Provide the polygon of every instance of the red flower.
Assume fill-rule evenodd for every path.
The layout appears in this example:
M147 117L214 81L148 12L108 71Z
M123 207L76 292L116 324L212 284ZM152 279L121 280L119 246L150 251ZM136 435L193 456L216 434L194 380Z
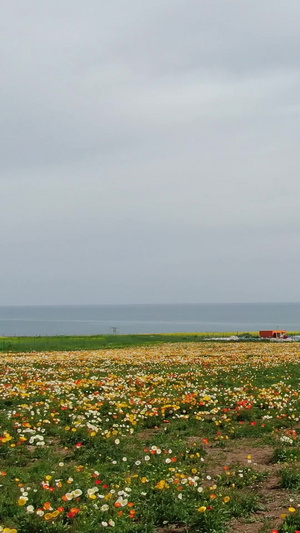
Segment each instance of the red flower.
M68 514L66 515L70 518L74 518L80 511L80 509L76 508L72 508Z

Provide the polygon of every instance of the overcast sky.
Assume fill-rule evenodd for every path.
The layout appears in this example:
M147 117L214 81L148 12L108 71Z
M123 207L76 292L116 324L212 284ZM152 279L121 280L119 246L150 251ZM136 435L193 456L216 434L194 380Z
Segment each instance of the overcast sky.
M300 301L300 145L300 0L2 0L0 8L1 203L0 305L59 304Z

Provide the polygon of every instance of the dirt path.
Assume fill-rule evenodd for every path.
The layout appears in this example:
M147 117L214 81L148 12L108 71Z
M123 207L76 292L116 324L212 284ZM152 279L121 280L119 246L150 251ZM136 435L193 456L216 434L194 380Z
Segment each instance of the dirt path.
M247 518L240 518L231 522L229 531L232 533L259 533L268 532L279 527L282 522L281 515L287 512L290 496L288 491L280 488L280 480L279 475L280 465L272 463L273 448L270 446L261 446L253 447L246 441L233 448L224 449L211 447L207 448L208 473L213 479L217 480L218 476L224 472L224 464L230 468L237 464L245 467L249 466L258 472L266 472L268 475L265 480L260 483L258 487L251 489L257 491L262 509L253 514Z
M250 487L246 487L243 491L255 491L259 497L260 510L252 514L246 518L238 518L233 520L228 526L229 533L269 533L274 529L279 528L283 521L281 515L286 514L289 506L291 505L290 500L291 496L288 490L280 488L280 473L281 465L272 463L273 450L273 446L263 445L244 439L236 442L232 442L225 448L218 447L209 444L205 448L207 452L205 458L206 474L211 478L203 484L208 486L218 482L220 475L224 473L224 465L230 469L237 465L241 467L250 467L260 473L267 473L267 477L256 486ZM164 528L157 529L157 533L184 533L188 531L188 528L178 524L169 525ZM202 443L199 437L191 437L187 440L190 445Z

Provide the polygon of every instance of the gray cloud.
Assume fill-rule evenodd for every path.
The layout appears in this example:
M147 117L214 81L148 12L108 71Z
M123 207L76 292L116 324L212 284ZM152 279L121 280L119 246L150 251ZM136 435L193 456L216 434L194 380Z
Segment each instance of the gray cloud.
M2 105L0 142L1 188L1 304L250 301L300 301L297 285L300 256L298 243L299 211L299 115L300 111L299 28L300 7L297 1L270 1L174 0L86 1L54 0L42 3L37 0L5 2L1 6L0 96Z

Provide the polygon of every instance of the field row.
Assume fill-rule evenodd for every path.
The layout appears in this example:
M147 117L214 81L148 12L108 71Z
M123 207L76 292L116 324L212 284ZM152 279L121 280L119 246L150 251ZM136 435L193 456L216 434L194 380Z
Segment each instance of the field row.
M117 533L136 532L142 533L193 532L213 533L241 531L294 533L300 529L300 436L300 347L299 343L273 344L174 343L150 347L135 347L103 351L58 352L2 355L0 365L0 529L6 533L69 532L87 533L111 529Z

